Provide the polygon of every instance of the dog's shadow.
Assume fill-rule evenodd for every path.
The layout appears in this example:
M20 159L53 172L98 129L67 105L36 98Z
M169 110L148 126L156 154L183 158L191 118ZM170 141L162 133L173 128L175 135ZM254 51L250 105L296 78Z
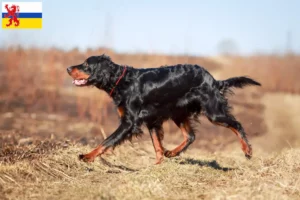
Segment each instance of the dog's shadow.
M214 168L212 169L223 171L225 172L237 169L235 168L225 167L221 167L219 163L216 160L208 161L197 160L192 158L186 158L183 160L177 160L179 161L178 164L185 165L196 165L202 167L206 166L207 167ZM122 171L125 172L135 172L139 171L139 170L126 167L122 165L117 165L113 164L102 158L100 158L100 162L105 165L111 168L111 170L108 170L107 173L121 173Z
M183 160L179 161L179 164L186 165L197 165L202 167L205 166L212 168L216 170L220 170L225 172L237 169L235 168L225 167L221 167L219 163L216 160L208 161L197 160L192 158L186 158L186 159L182 161Z
M109 173L121 173L121 171L126 172L135 172L139 170L129 168L125 166L121 165L116 165L109 162L101 157L100 160L101 163L113 169L113 168L117 170L110 170L106 172Z

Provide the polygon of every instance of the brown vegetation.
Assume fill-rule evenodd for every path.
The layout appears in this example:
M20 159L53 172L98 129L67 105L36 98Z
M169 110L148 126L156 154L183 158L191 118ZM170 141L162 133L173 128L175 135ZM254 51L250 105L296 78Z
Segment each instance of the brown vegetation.
M228 67L223 75L228 76L248 75L254 77L261 82L263 86L262 90L269 92L282 92L296 94L300 94L300 83L298 80L298 74L300 74L300 56L291 54L283 56L270 56L272 55L264 56L236 57L229 59Z

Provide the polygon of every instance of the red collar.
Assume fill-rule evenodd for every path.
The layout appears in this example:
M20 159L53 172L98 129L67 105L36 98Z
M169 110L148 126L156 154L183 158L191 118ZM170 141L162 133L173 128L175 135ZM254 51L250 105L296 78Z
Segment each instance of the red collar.
M127 69L127 66L124 66L123 72L121 76L119 78L115 84L115 85L110 92L110 96L111 96L115 88L123 77L124 77L125 73Z

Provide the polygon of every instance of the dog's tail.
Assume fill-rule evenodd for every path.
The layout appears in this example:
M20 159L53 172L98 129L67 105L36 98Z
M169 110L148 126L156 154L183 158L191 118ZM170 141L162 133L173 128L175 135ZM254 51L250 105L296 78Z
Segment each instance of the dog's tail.
M232 87L239 88L243 88L244 86L248 86L253 85L260 86L262 85L258 82L250 78L243 76L241 77L235 77L220 81L218 81L218 86L221 93L225 93L226 92Z

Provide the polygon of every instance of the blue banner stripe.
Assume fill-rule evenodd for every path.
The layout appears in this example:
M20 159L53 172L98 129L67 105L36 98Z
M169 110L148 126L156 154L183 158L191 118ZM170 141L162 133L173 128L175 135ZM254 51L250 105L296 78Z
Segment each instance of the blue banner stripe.
M19 18L42 18L42 13L18 13L17 16ZM2 13L2 18L5 18L5 15L8 13Z

